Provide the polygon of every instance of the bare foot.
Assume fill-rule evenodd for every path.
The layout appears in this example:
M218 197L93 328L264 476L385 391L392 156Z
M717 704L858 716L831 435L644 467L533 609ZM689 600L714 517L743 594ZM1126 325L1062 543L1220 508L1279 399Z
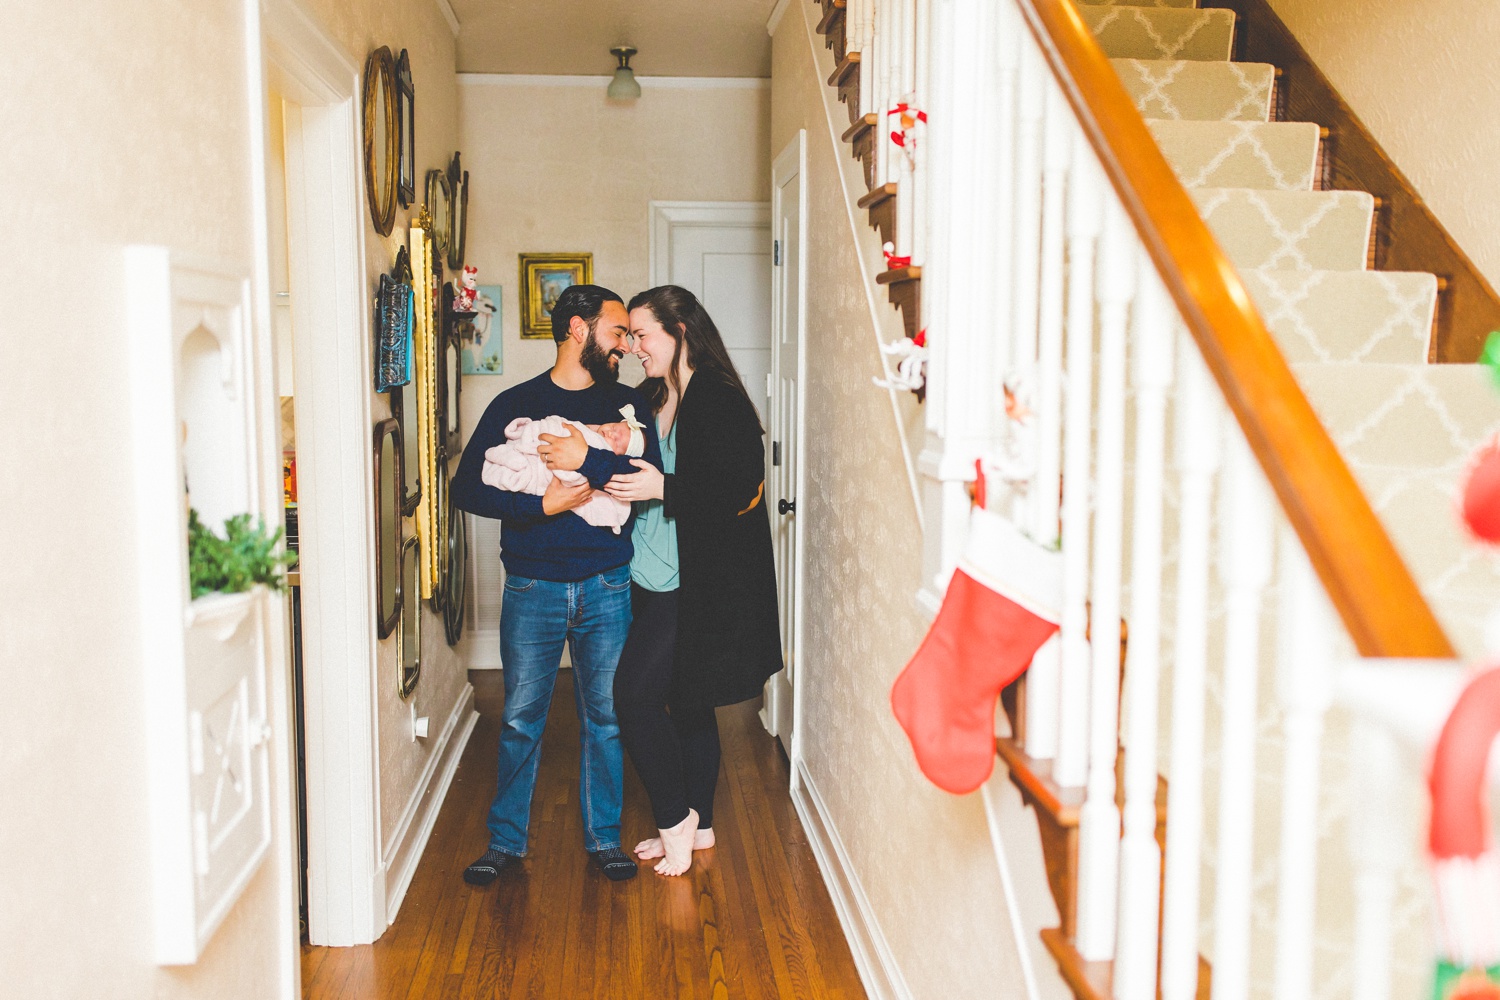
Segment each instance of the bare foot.
M641 841L634 849L634 853L642 860L647 860L664 857L661 837ZM715 846L716 840L713 828L701 828L696 831L693 840L693 851L709 849Z
M673 828L660 830L665 856L653 869L659 874L673 876L682 875L692 866L692 847L699 820L698 812L689 808L688 816Z

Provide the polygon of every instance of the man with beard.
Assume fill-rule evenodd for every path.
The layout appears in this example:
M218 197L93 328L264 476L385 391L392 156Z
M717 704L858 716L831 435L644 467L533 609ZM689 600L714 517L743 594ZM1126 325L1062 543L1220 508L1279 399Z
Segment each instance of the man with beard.
M636 862L620 850L623 760L613 700L613 677L630 623L631 521L617 533L568 514L617 474L637 472L633 459L590 446L574 428L567 437L543 435L537 451L551 469L579 471L585 480L571 486L554 477L542 496L493 489L481 481L486 450L505 441L505 428L517 417L539 419L556 415L590 425L618 421L627 404L639 415L652 412L637 390L618 384L618 363L630 346L628 315L618 294L597 285L575 285L562 292L551 313L557 360L549 370L494 397L470 438L450 488L455 507L501 521L501 556L506 574L500 624L500 640L505 692L497 790L488 816L489 849L464 871L464 880L474 885L486 885L526 854L530 810L539 764L541 740L565 642L570 649L581 732L580 800L586 849L605 876L618 882L636 875ZM645 420L645 461L661 468L661 454L654 421Z

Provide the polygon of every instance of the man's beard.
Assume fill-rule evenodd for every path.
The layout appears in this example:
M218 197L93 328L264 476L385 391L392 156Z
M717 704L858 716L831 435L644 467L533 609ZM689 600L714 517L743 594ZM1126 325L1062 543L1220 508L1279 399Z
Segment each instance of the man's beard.
M612 384L618 381L618 359L623 357L623 352L618 351L606 353L600 348L592 332L581 350L580 363L597 384Z

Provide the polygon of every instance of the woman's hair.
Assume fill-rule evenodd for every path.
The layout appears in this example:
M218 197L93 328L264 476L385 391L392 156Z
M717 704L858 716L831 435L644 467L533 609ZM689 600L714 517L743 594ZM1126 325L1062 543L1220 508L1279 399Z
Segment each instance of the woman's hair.
M718 330L708 313L693 293L679 286L664 285L638 293L630 301L626 309L647 308L676 343L671 363L664 377L648 378L639 387L654 412L658 412L667 400L667 382L680 395L679 364L685 350L689 367L697 375L715 372L737 388L749 403L750 398Z

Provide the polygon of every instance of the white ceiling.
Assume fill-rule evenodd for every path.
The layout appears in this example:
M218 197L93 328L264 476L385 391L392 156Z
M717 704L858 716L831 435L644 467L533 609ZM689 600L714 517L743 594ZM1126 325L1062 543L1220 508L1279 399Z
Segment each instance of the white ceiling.
M457 60L459 72L578 75L611 73L616 63L608 50L615 45L632 45L639 50L631 65L641 76L770 77L770 42L765 26L776 0L453 0L449 1L461 24Z

